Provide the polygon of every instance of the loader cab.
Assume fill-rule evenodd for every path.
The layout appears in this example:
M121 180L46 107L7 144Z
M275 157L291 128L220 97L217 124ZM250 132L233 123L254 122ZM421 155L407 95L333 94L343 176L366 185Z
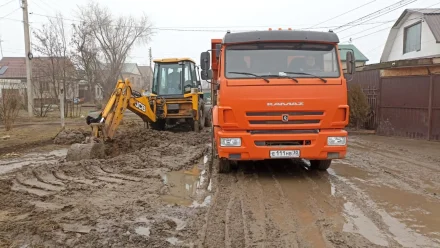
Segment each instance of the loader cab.
M197 72L197 67L194 61L188 58L175 59L164 59L154 60L155 65L154 70L153 82L152 89L152 93L159 96L165 97L171 97L182 96L191 92L193 88L198 88L201 92L201 84L199 76Z

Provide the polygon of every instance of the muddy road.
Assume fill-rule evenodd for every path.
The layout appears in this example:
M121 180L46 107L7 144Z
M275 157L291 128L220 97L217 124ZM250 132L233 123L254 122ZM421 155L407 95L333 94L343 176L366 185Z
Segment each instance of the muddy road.
M107 146L108 159L65 162L66 146L50 146L49 150L23 154L5 154L0 159L0 247L440 247L440 144L436 143L372 136L351 136L347 160L334 161L328 172L309 171L307 161L287 161L243 163L231 174L217 174L215 170L210 170L209 143L209 132L205 130L202 134L186 133L176 129L171 132L157 132L134 127L120 133L117 140Z

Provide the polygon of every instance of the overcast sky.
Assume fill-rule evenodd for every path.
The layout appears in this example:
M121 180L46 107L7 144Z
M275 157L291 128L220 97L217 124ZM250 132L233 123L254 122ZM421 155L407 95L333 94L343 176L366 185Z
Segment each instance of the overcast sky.
M399 1L400 0L309 0L305 1L293 0L273 0L269 1L233 0L214 1L198 0L179 1L175 0L152 1L142 0L99 0L98 2L108 7L114 14L121 15L128 13L138 17L144 12L149 16L155 28L155 33L150 44L136 47L132 52L127 62L136 62L142 65L148 65L148 47L152 48L153 58L172 57L192 57L198 64L200 52L210 49L210 38L222 38L226 30L236 31L245 30L266 30L270 27L275 28L284 28L303 29L312 27L322 31L348 23ZM418 0L413 3L369 21L365 24L345 30L341 29L336 32L342 43L347 43L351 36L352 42L370 59L369 63L378 63L390 28L405 8L413 8L440 7L440 0ZM19 0L0 0L0 33L4 56L24 56L24 40L22 18L22 11L19 7ZM89 0L28 0L29 6L31 29L37 29L49 18L44 16L53 16L60 11L66 19L75 19L78 6L86 4ZM74 21L64 20L69 27ZM359 8L346 14L343 13L356 8Z

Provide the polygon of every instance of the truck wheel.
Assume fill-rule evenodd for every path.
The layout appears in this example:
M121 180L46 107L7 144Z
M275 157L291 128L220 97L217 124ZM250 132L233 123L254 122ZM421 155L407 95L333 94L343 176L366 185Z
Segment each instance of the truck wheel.
M316 170L325 171L330 167L332 160L310 160L310 166L312 170Z
M219 159L218 168L218 172L221 173L229 173L231 170L231 162L227 159Z
M152 129L156 130L161 131L165 130L166 120L164 119L157 119L156 122L151 123L151 125Z

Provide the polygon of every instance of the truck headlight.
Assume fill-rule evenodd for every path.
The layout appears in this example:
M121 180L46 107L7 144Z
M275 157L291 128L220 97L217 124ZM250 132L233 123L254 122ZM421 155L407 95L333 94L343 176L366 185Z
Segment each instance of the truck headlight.
M225 147L237 147L241 146L241 138L220 138L220 146Z
M342 146L346 145L346 137L328 137L327 140L327 145L332 146Z

